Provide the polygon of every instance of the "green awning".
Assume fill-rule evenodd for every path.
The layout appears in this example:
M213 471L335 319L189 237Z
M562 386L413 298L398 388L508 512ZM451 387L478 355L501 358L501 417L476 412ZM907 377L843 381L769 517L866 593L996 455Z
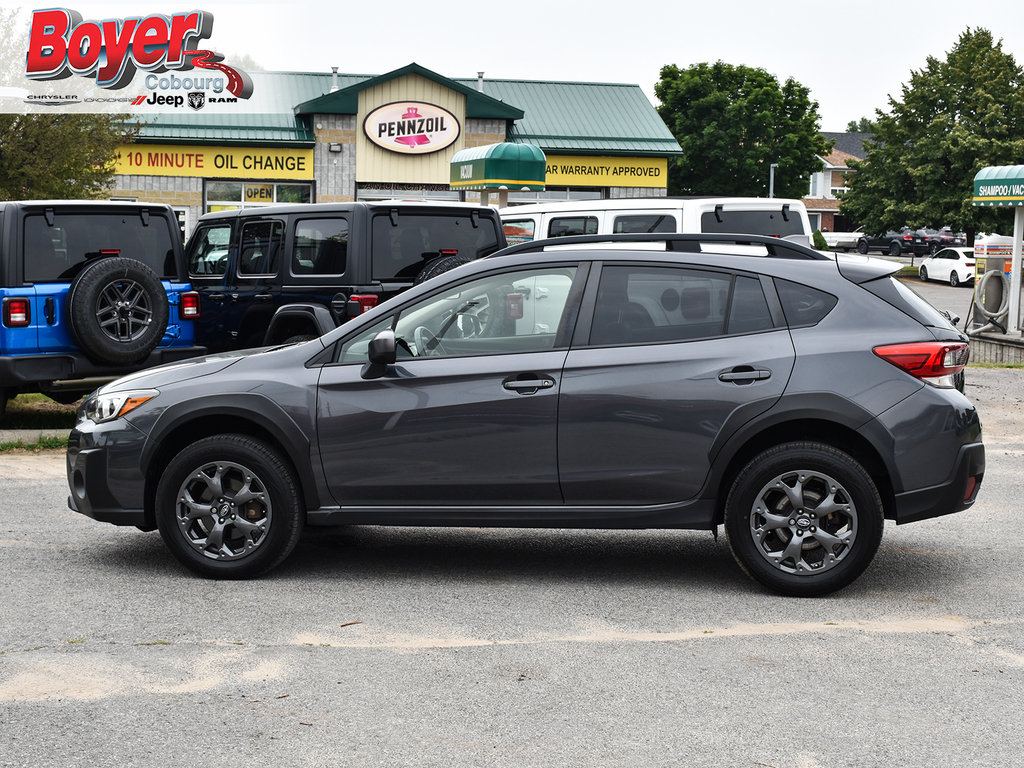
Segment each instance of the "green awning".
M542 150L535 145L505 142L462 150L454 154L450 164L450 188L461 190L483 190L498 189L540 191L545 190L546 168L546 159Z
M978 172L974 180L974 194L972 202L976 206L1024 206L1024 165L987 167Z

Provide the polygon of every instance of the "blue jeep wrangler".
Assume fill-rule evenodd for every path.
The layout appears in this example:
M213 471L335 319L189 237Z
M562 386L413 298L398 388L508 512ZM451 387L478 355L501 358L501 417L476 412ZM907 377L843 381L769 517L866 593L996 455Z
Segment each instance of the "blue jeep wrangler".
M98 379L109 379L158 364L203 354L206 348L195 345L192 317L198 310L198 298L187 281L177 218L169 205L87 201L34 201L30 202L0 202L0 299L3 308L0 323L0 416L9 398L21 392L41 392L60 402L72 402L96 387Z

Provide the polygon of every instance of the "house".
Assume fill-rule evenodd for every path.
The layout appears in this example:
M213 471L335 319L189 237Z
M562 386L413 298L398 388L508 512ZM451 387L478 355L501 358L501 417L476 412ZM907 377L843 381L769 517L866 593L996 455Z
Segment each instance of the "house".
M847 180L853 172L846 163L850 160L863 160L867 154L863 143L872 137L873 133L851 132L821 132L824 137L834 142L831 152L826 156L818 156L822 163L822 170L812 174L810 180L809 193L803 198L810 220L812 229L835 231L847 231L852 229L858 224L839 214L839 202L847 187Z

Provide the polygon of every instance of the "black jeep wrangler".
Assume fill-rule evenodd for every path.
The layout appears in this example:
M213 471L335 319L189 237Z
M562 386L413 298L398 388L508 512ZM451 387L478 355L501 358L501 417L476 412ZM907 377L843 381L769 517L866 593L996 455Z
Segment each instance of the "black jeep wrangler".
M185 249L189 277L202 299L196 327L197 340L214 352L297 341L316 337L411 286L465 262L491 254L507 246L496 209L469 204L399 202L347 203L262 207L202 215Z
M97 379L109 379L158 364L203 354L206 350L195 345L191 315L198 310L198 294L192 293L185 272L180 231L174 212L168 205L99 201L0 201L0 300L3 304L0 325L0 416L8 398L22 392L41 392L60 402L72 402L97 387Z

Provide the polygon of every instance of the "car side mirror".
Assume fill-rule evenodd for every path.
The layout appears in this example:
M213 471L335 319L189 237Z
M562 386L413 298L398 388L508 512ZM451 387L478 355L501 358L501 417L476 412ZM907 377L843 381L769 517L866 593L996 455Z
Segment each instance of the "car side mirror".
M388 367L396 362L397 356L396 341L394 331L390 329L385 329L378 333L370 342L368 348L368 362L361 371L361 377L365 379L379 378L385 374Z

